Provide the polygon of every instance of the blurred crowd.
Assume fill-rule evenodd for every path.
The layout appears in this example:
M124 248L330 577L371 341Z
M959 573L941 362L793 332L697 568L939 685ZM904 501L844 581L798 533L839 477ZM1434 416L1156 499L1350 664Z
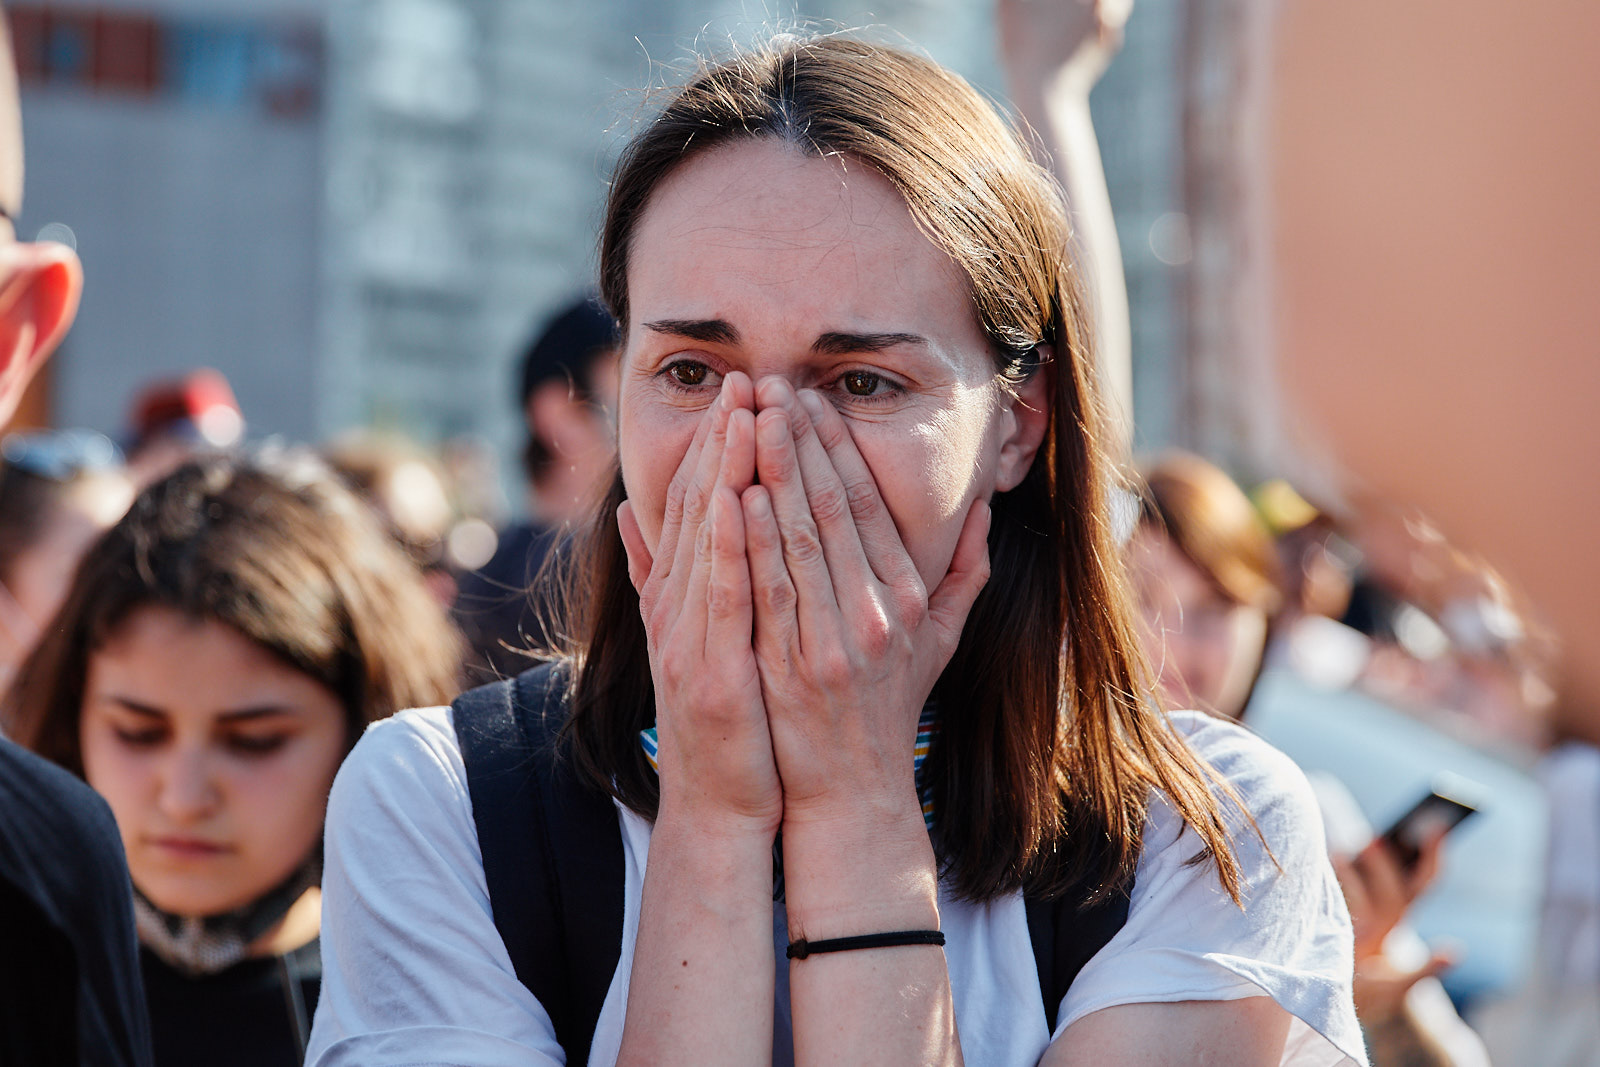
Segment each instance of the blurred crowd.
M505 400L524 414L520 502L506 506L493 459L473 440L434 444L363 432L317 446L252 437L246 411L222 376L203 367L130 396L122 439L72 428L10 433L0 443L0 725L5 735L80 776L109 802L127 848L157 1062L204 1062L226 1034L265 1063L297 1060L315 1004L320 805L340 760L365 723L404 707L447 702L461 687L517 673L551 643L560 613L537 590L613 466L618 342L613 321L591 295L579 292L532 335ZM1305 765L1322 802L1328 843L1356 928L1356 1002L1375 1064L1600 1064L1600 750L1562 733L1554 718L1556 644L1537 612L1490 562L1459 549L1405 501L1322 500L1280 478L1241 483L1200 455L1164 452L1130 468L1120 530L1142 609L1151 681L1169 707L1195 707L1259 730ZM1476 926L1451 927L1493 871L1465 869L1454 846L1498 816L1527 894L1490 904L1530 919L1497 942L1496 964L1470 981L1451 979L1475 950ZM218 846L200 836L151 839L138 828L228 804L259 844L225 885L185 883L177 859ZM1407 759L1408 794L1369 786L1371 759ZM1464 820L1400 818L1432 791ZM325 699L320 712L283 713L297 687L312 684ZM1488 766L1529 786L1516 796L1473 771ZM1430 895L1450 883L1456 910Z
M1317 505L1280 478L1243 488L1218 467L1190 453L1162 453L1129 472L1125 541L1148 637L1147 654L1164 701L1256 725L1305 688L1350 697L1539 781L1546 799L1513 825L1548 830L1548 848L1522 850L1541 897L1505 904L1539 909L1537 933L1491 978L1448 991L1452 965L1474 946L1446 912L1429 923L1430 947L1407 918L1453 861L1448 826L1424 826L1405 857L1372 824L1385 802L1311 763L1332 850L1357 930L1357 1003L1380 1064L1387 1021L1407 1017L1438 1046L1440 1063L1486 1064L1497 1041L1505 1063L1583 1063L1594 1038L1593 999L1600 991L1600 751L1558 733L1551 720L1553 639L1492 565L1454 548L1423 516L1386 502ZM447 700L457 687L517 673L551 643L549 606L537 594L539 574L586 511L612 460L616 341L613 323L592 298L579 296L530 342L511 398L526 415L523 517L509 523L480 503L494 500L493 471L394 435L349 435L319 450L248 438L246 414L215 371L153 384L132 403L126 440L75 430L8 434L0 445L0 674L15 687L6 705L6 732L50 753L44 684L59 686L66 662L83 669L93 627L120 557L155 571L143 596L168 604L185 595L209 600L200 610L299 666L315 655L263 635L284 620L240 621L204 590L178 588L230 582L220 570L181 573L211 537L237 540L235 563L269 568L284 504L228 507L228 494L256 479L289 496L315 488L331 514L346 495L367 509L366 538L334 541L357 570L390 569L394 589L349 593L348 614L362 598L380 596L393 624L398 618L434 652L430 680L382 706ZM156 1029L157 1049L194 1030L194 1006L163 982L163 961L192 978L192 946L209 944L211 919L191 929L152 905L146 924L147 985L184 1025ZM158 658L133 721L165 721L157 735L177 737L194 662L214 656L154 627L147 640L180 653ZM111 797L119 819L129 818L75 740L58 757ZM158 514L179 506L209 509L198 527L163 532ZM1357 748L1401 744L1401 734L1332 722L1320 728L1354 730ZM1452 769L1457 761L1430 751L1416 755L1413 779ZM1470 804L1491 813L1499 799L1486 783L1456 785ZM41 636L75 632L87 647L66 651ZM257 613L289 610L247 590ZM1566 1040L1569 1058L1527 1058ZM249 691L242 676L220 684Z

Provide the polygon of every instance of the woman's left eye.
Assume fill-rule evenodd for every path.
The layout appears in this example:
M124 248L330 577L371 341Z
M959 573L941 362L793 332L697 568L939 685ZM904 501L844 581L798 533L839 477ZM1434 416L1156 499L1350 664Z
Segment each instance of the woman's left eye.
M120 743L131 748L150 748L160 743L164 736L163 731L146 729L114 729L114 734Z
M288 739L287 735L274 734L261 736L247 735L236 735L229 738L227 744L235 752L245 755L265 755L281 749Z
M836 380L837 385L847 396L866 399L884 398L900 389L899 385L881 374L871 371L858 369L844 372Z
M716 385L716 373L706 364L697 360L679 359L667 365L659 372L673 389L683 393L696 393L704 388Z
M841 376L840 382L849 393L858 396L869 396L875 393L883 380L877 375L866 371L850 371Z

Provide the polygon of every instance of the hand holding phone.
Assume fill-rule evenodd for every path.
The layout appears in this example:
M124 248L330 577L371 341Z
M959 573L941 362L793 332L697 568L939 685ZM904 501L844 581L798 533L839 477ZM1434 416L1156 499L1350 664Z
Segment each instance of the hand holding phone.
M1479 810L1479 806L1470 798L1470 789L1451 781L1435 782L1433 789L1402 815L1380 836L1394 851L1403 869L1409 871L1415 868L1424 845L1434 838L1450 831Z

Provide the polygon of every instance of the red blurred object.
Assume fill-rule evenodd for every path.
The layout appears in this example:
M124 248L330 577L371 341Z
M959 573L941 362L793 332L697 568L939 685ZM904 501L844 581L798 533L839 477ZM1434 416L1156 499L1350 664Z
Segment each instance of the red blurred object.
M133 410L132 427L133 449L168 432L198 433L211 444L221 446L234 443L240 434L235 432L230 440L214 440L217 435L207 432L208 427L219 424L236 426L242 432L243 420L238 402L226 378L218 371L203 367L180 379L160 381L145 387L136 398Z
M149 15L112 13L107 12L96 15L92 68L92 80L97 89L147 94L155 93L161 84L161 66L160 35L156 21Z

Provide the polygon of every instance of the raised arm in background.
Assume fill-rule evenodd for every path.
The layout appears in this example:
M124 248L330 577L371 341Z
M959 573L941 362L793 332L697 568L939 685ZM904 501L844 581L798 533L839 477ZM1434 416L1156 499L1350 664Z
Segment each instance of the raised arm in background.
M999 0L997 7L1001 50L1012 101L1022 117L1044 142L1067 200L1079 263L1089 288L1102 384L1107 407L1119 421L1122 443L1131 441L1133 421L1131 371L1131 327L1126 283L1115 221L1089 105L1089 94L1121 46L1123 27L1133 7L1133 0Z

